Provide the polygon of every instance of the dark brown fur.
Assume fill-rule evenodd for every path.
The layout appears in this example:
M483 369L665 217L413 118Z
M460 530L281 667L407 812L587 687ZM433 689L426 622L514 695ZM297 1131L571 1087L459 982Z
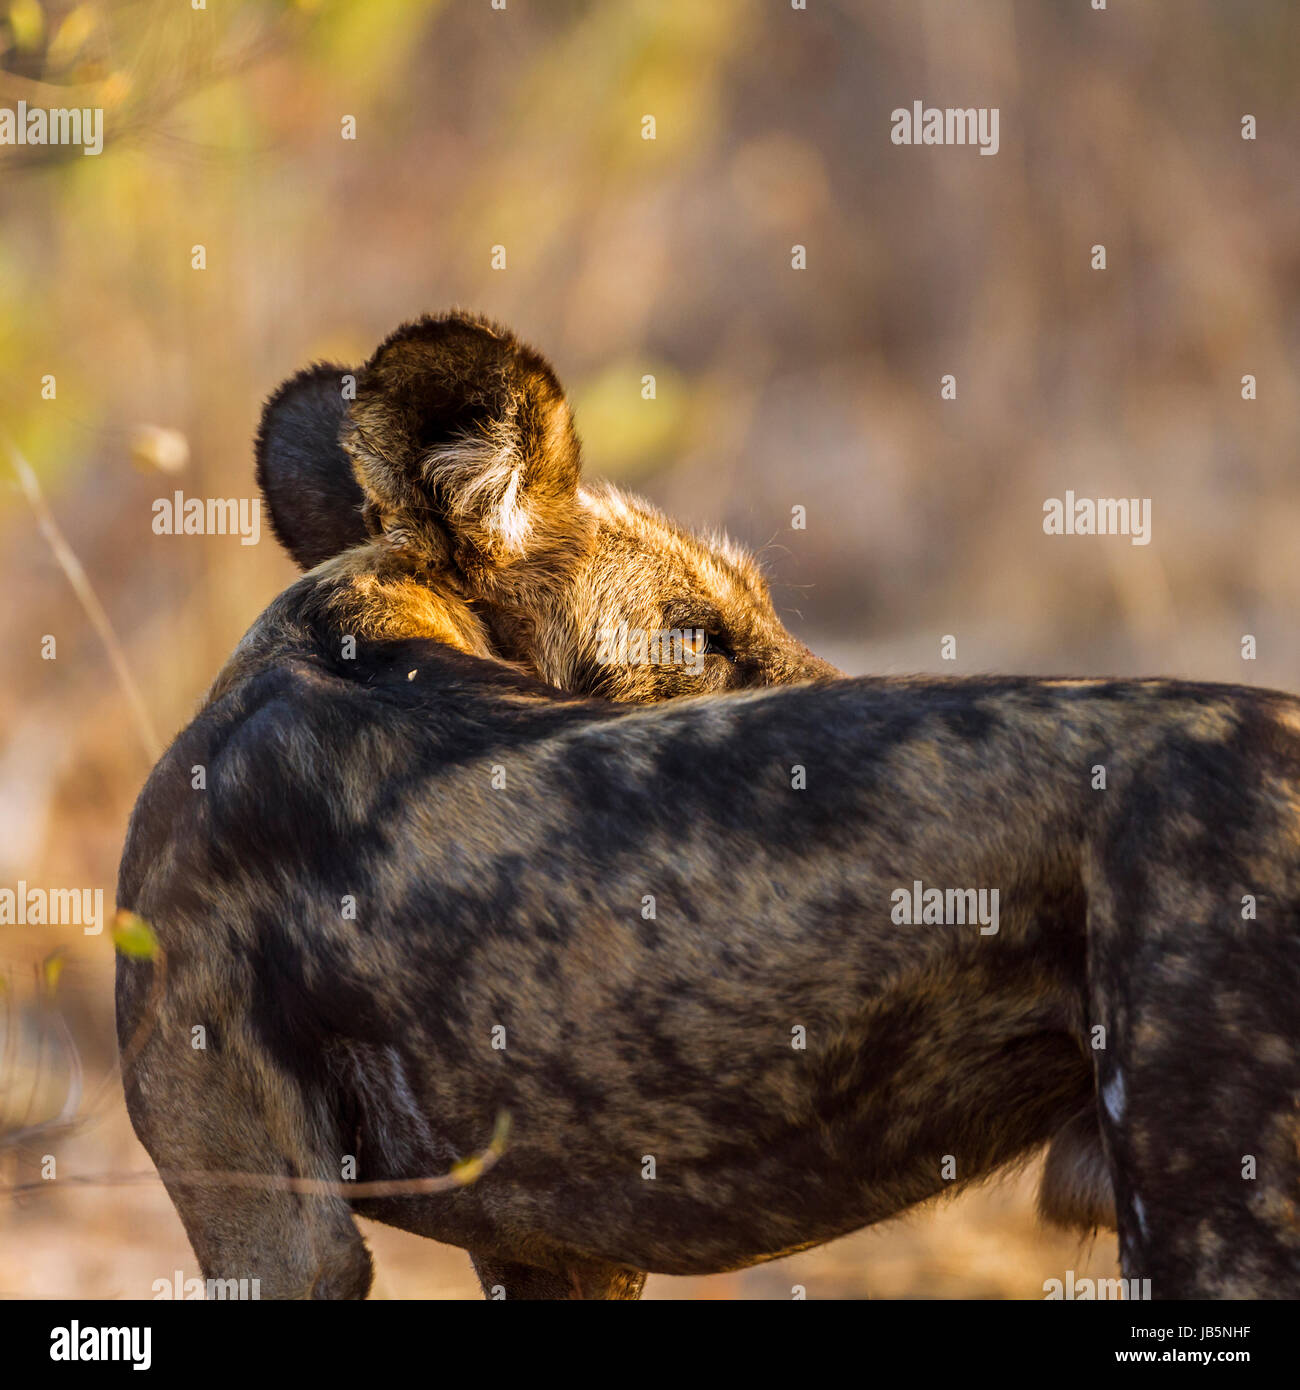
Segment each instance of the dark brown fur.
M359 1296L371 1277L352 1211L468 1247L486 1285L513 1296L636 1296L645 1270L692 1274L738 1267L826 1240L989 1173L1055 1139L1043 1201L1058 1215L1100 1220L1113 1190L1126 1276L1151 1278L1155 1297L1297 1295L1296 997L1300 974L1300 704L1271 692L1159 682L861 680L736 694L798 670L799 646L724 600L716 693L647 709L563 695L496 658L599 689L582 651L590 613L659 602L617 582L619 535L649 535L615 508L609 532L589 499L586 534L538 515L525 526L474 514L475 496L500 514L499 440L490 488L418 446L416 473L444 489L429 516L381 508L381 537L318 568L270 605L141 795L123 859L118 901L154 922L168 962L162 1016L125 1080L133 1122L162 1171L208 1277L260 1277L264 1296ZM502 1162L469 1187L432 1197L353 1198L214 1188L183 1174L219 1170L337 1180L346 1154L367 1182L437 1173L483 1145L503 1110L514 1122ZM1001 930L891 922L890 894L913 883L1000 889ZM156 964L120 962L119 1027L125 1039L140 1026ZM682 693L672 669L612 675L627 700ZM686 539L664 568L697 603L707 567ZM411 422L376 446L378 411L365 430L381 458L400 462ZM521 439L561 439L551 404ZM430 619L419 587L446 597L458 616ZM717 572L754 602L743 568L730 558ZM188 1048L189 1028L203 1022L208 1050ZM1258 900L1258 920L1240 918L1245 893Z
M734 1268L832 1238L998 1169L1072 1126L1096 1093L1121 1088L1101 1119L1127 1277L1150 1277L1155 1297L1296 1295L1296 904L1300 902L1295 789L1300 783L1300 706L1270 692L1124 683L1053 687L1041 681L850 681L633 708L561 700L435 643L375 644L351 673L324 655L307 580L277 603L274 621L299 635L214 703L183 736L146 788L123 862L121 900L154 921L170 962L163 1021L127 1084L132 1117L159 1166L337 1177L348 1153L368 1181L435 1173L483 1146L500 1110L514 1118L506 1156L476 1184L448 1196L354 1200L356 1212L471 1249L482 1268L525 1267L571 1280L574 1269L698 1273ZM364 1289L366 1263L345 1201L172 1188L209 1277L261 1277L264 1295ZM892 924L890 894L914 881L1000 888L1001 930ZM118 994L124 1035L138 1024L150 969L124 961ZM196 1022L216 1041L197 1055L184 1042ZM188 791L193 765L209 767L208 794ZM1114 773L1105 794L1088 786L1095 762ZM1260 920L1240 922L1245 892L1258 895ZM344 894L359 903L356 923L340 917ZM807 790L791 789L792 765L807 768ZM507 787L492 789L491 765L507 768ZM1207 738L1206 713L1232 726Z

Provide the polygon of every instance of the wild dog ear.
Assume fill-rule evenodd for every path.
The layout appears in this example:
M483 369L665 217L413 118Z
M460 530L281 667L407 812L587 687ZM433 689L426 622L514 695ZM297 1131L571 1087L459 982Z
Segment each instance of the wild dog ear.
M338 436L346 412L342 386L351 369L323 362L305 369L283 383L265 403L255 443L256 477L269 511L273 533L304 571L368 539L362 509L365 498Z
M563 566L589 545L589 522L576 500L581 453L564 391L547 361L504 329L476 316L456 314L404 324L382 344L363 370L341 437L367 498L366 509L369 526L437 554L449 547L471 586L487 590L522 567Z

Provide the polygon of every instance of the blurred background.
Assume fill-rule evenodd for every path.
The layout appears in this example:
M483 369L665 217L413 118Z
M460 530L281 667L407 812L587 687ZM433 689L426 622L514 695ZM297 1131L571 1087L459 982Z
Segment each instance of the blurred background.
M101 886L108 918L127 816L151 763L145 723L165 742L185 723L236 640L294 572L264 526L261 541L153 534L155 498L253 496L251 439L266 393L314 357L358 362L402 319L459 304L495 315L552 358L575 401L589 472L625 482L688 522L721 526L762 552L788 626L850 672L1164 674L1300 688L1296 359L1300 281L1300 10L1287 0L1151 0L1094 11L1086 0L807 0L507 0L210 3L0 0L0 105L103 107L104 152L0 145L0 885ZM766 1268L699 1281L651 1277L649 1297L851 1297L1041 1297L1044 1279L1116 1273L1113 1237L1085 1245L1036 1225L1032 1171ZM63 947L55 1006L72 1030L96 1113L83 1127L0 1147L0 1184L39 1181L44 1154L54 1154L59 1178L147 1169L113 1081L112 942L67 928L0 926L0 1125L42 1124L64 1103L70 1063L40 1011L33 969ZM54 1183L0 1203L0 1297L149 1297L153 1280L199 1271L162 1188ZM379 1297L478 1297L463 1253L372 1226ZM1000 151L892 145L890 111L913 104L1000 108ZM1043 502L1065 494L1150 498L1152 542L1044 535ZM136 712L40 523L41 497L103 606L144 705ZM33 474L19 487L15 449Z

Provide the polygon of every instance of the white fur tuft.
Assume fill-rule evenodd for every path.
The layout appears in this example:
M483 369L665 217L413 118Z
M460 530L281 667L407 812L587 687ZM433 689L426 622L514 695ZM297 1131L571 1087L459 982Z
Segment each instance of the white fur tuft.
M519 455L518 436L508 421L501 421L486 435L464 435L432 451L425 460L425 474L429 481L441 485L448 495L451 522L470 520L508 552L521 555L533 530L533 520L525 498L521 496L523 462Z

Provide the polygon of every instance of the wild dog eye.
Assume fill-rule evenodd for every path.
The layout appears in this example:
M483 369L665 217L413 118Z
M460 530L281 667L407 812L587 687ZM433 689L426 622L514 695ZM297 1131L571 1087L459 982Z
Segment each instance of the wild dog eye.
M695 629L685 634L686 641L697 657L710 654L718 655L729 661L735 661L734 650L725 635L701 629Z
M703 656L709 648L709 634L702 629L688 628L682 632L681 643L684 655L696 658Z
M666 605L663 616L665 630L671 633L673 642L684 660L696 662L706 655L719 655L730 661L735 661L733 644L726 633L721 614L710 605L701 609L697 602L686 600Z

